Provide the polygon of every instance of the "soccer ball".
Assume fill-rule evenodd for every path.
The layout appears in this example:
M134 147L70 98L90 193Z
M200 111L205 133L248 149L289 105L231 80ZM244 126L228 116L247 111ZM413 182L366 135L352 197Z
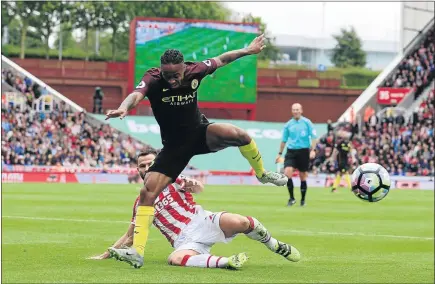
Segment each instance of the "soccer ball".
M391 185L391 181L390 176L386 169L380 165L375 163L367 163L360 166L353 172L351 180L352 184L352 191L356 196L362 200L370 202L376 202L381 200L386 197L389 191Z

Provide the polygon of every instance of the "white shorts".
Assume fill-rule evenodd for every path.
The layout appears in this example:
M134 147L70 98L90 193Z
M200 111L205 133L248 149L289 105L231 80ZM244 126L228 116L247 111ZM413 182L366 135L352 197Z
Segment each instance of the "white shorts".
M174 252L182 250L193 250L201 254L209 254L212 246L217 243L229 243L235 236L227 238L225 236L219 225L221 216L224 212L212 213L214 212L207 211L198 206L198 211L195 218L184 228L174 243Z

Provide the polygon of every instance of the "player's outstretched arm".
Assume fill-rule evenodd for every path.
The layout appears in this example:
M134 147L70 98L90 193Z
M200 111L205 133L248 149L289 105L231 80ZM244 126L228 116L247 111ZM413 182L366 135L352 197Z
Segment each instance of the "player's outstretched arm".
M265 42L265 38L264 34L262 34L254 39L247 48L240 49L227 52L224 53L214 58L213 58L216 62L218 68L226 65L242 57L249 55L257 54L259 53L266 47Z
M109 110L106 115L106 120L117 117L123 118L127 115L129 111L138 105L140 101L144 99L144 95L140 92L136 91L134 91L126 97L117 110Z
M132 242L133 244L133 239L134 225L132 224L131 223L126 233L118 239L112 247L115 248L119 248L123 246L131 246ZM86 258L88 259L95 260L99 260L106 259L110 257L110 255L108 251L105 251L105 252L99 255L98 255Z

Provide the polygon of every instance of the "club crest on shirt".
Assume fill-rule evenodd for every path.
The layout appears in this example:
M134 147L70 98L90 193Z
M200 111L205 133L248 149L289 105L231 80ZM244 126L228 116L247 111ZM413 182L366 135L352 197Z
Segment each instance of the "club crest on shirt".
M197 79L196 79L192 80L192 81L191 85L192 89L196 89L197 88L199 83Z

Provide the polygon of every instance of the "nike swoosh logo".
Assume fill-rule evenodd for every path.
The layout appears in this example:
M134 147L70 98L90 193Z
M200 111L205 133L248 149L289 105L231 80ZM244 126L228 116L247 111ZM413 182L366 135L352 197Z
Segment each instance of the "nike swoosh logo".
M169 90L170 89L163 89L163 92L165 92Z
M253 156L252 159L256 159L260 154L259 150L254 158Z
M134 254L127 252L126 251L126 255L130 256L134 255Z

